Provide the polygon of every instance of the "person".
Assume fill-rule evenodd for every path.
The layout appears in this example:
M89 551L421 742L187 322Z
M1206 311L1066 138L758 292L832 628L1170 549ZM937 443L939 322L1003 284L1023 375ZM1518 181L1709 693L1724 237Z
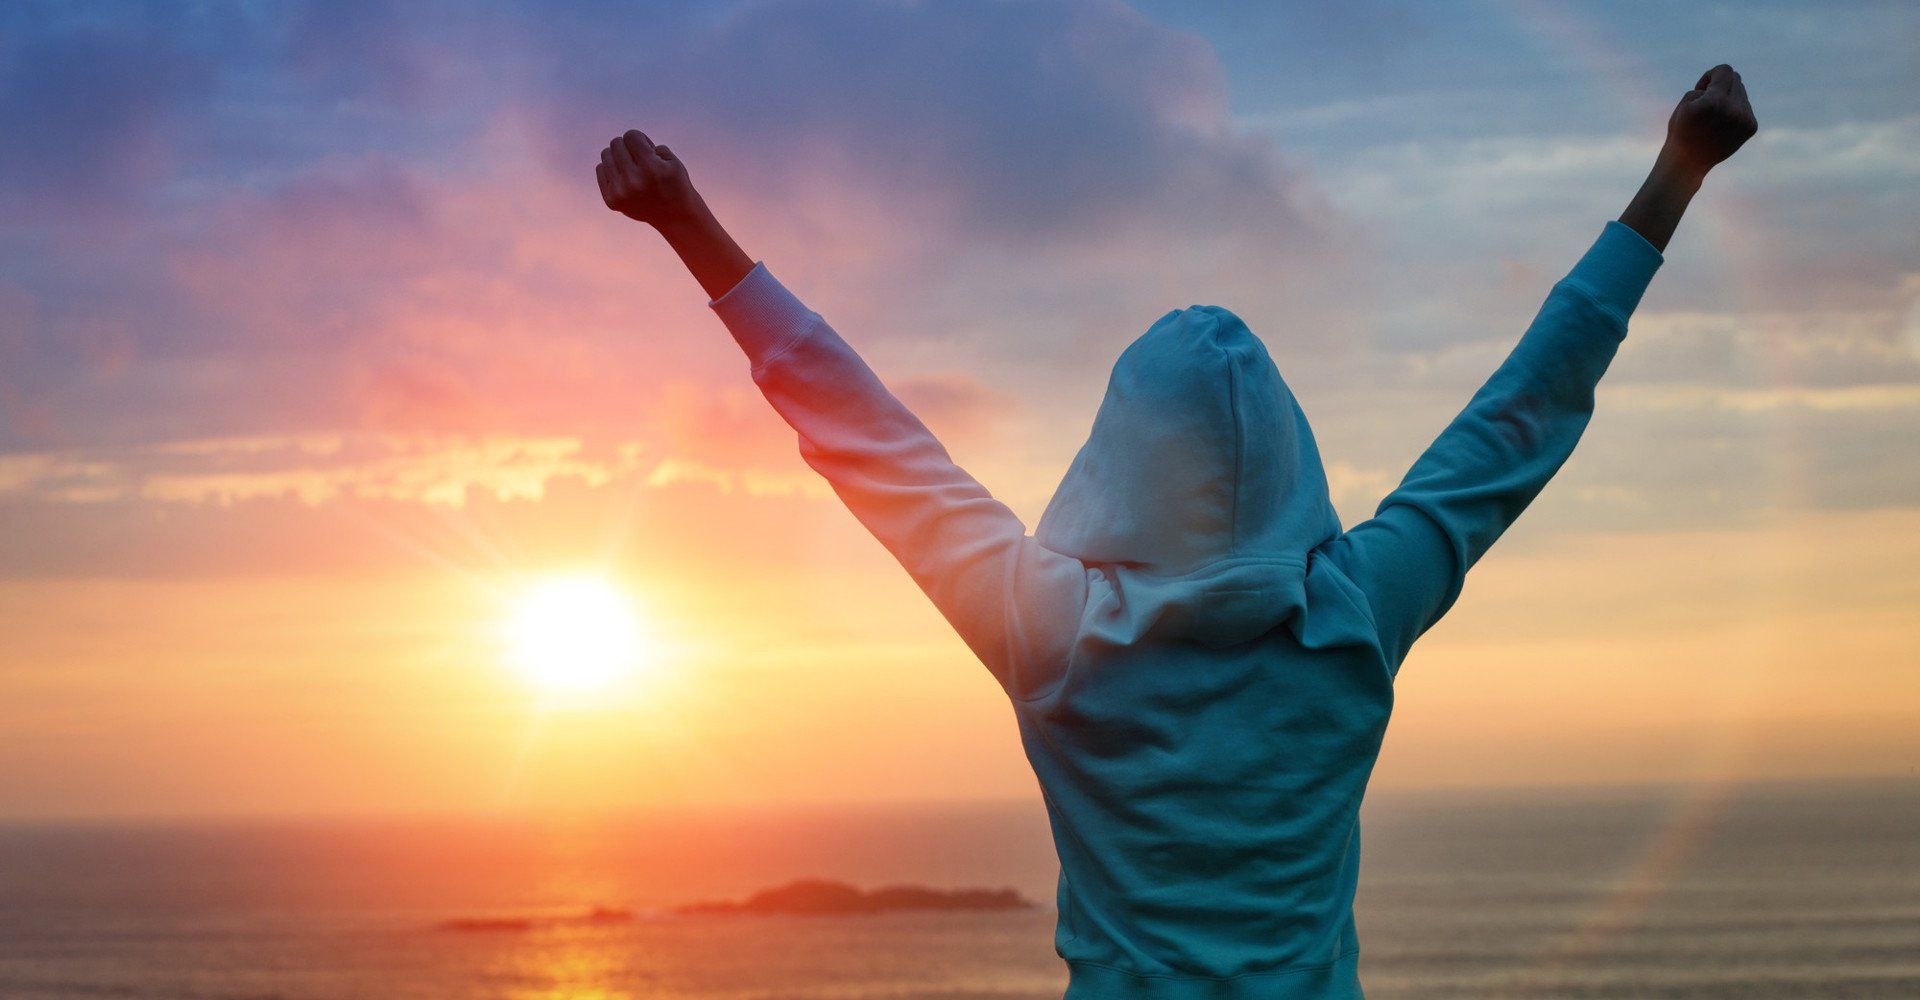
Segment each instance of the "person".
M1645 184L1550 293L1517 346L1364 523L1341 530L1307 419L1262 343L1234 313L1214 305L1176 309L1159 318L1119 356L1089 435L1033 531L966 473L836 331L727 236L675 153L635 130L611 141L595 170L606 206L654 227L679 255L750 362L750 377L797 434L801 455L899 562L1006 690L1043 797L1060 863L1056 949L1069 966L1067 997L1166 1000L1361 996L1353 905L1360 852L1359 808L1390 716L1396 673L1412 644L1455 603L1465 575L1566 461L1592 415L1595 391L1687 205L1709 171L1757 131L1741 77L1724 64L1707 71L1672 111L1664 145Z

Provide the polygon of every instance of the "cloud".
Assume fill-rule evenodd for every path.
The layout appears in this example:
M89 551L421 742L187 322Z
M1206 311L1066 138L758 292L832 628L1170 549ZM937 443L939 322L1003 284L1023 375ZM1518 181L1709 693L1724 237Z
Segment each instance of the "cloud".
M1899 388L1920 387L1920 358L1901 340L1900 315L1891 307L1811 312L1655 312L1638 319L1632 326L1629 344L1609 373L1610 383L1686 383L1707 387L1736 387L1759 392L1879 386Z
M1552 280L1628 195L1655 142L1619 99L1570 124L1563 109L1596 83L1463 58L1516 31L1425 20L1422 37L1368 31L1363 43L1397 61L1369 69L1324 43L1364 28L1349 17L1281 17L1244 35L1196 13L1210 37L1168 27L1189 17L1172 7L1153 18L1112 2L600 4L582 1L526 8L376 3L131 8L124 18L49 9L6 16L1 109L19 150L0 164L12 226L0 235L0 446L13 499L66 505L230 509L379 502L425 507L653 482L650 495L764 497L809 504L820 494L693 283L651 233L606 214L587 180L598 144L636 123L676 147L744 245L843 332L969 468L1020 509L1037 513L1091 415L1113 356L1168 307L1217 301L1247 317L1311 405L1345 509L1363 511L1494 367ZM1916 119L1877 115L1776 120L1697 206L1603 391L1636 432L1571 468L1592 504L1694 496L1722 456L1763 448L1898 449L1870 416L1901 427L1917 349L1910 241ZM325 441L359 442L339 456L280 451L213 458L168 452L180 441ZM1865 471L1832 477L1882 499L1906 496L1902 478L1869 460ZM125 157L97 158L89 123L122 123ZM1832 442L1762 433L1783 419L1836 435ZM567 454L487 442L578 442ZM1306 101L1261 113L1276 93Z
M166 32L150 33L142 23L76 18L71 24L59 19L37 31L8 32L11 42L0 44L0 129L9 137L8 155L0 159L0 217L15 224L81 216L92 220L139 208L169 174L182 113L190 103L207 95L216 71L207 59L179 45Z
M1904 276L1899 290L1909 298L1900 327L1900 341L1911 356L1920 357L1920 271Z
M740 492L755 497L803 497L823 499L832 497L830 487L809 469L778 471L750 468L724 468L693 458L668 458L654 467L644 480L648 486L659 488L693 484L710 488L724 494Z
M1224 75L1205 41L1158 26L1117 3L1087 2L970 5L822 4L612 8L586 2L527 11L366 3L271 6L244 18L178 10L117 22L24 19L7 97L25 169L82 197L121 188L144 209L113 216L110 237L82 216L55 211L0 240L0 251L22 262L14 292L29 320L2 348L11 363L0 381L1 434L16 447L79 447L208 436L352 430L433 434L611 433L655 418L638 383L664 368L711 382L737 377L724 347L691 357L681 345L716 340L696 292L643 230L609 218L594 198L586 167L608 130L637 121L673 140L752 248L848 331L879 331L861 344L902 379L965 366L1007 378L1039 378L1085 347L1114 350L1175 298L1238 285L1278 296L1297 259L1323 248L1327 218L1313 185L1264 138L1239 132L1228 113ZM95 178L91 140L59 130L73 121L125 119L130 130ZM71 82L70 57L84 48L126 77ZM914 352L934 341L965 343L961 358ZM147 153L168 136L193 138L186 148Z
M716 27L648 47L652 58L613 62L574 59L552 69L556 85L526 112L546 137L557 172L581 170L581 154L625 126L640 125L677 151L737 235L846 331L873 329L901 342L967 337L970 364L994 366L996 376L1042 383L1059 367L1079 368L1086 352L1112 354L1172 305L1228 300L1250 315L1293 313L1302 339L1335 340L1341 328L1307 318L1330 298L1323 277L1341 266L1342 238L1315 180L1268 137L1242 130L1229 111L1225 74L1207 43L1107 2L1014 2L982 4L790 3L735 7ZM549 27L555 51L580 52L606 25L557 19Z
M991 437L1006 422L1017 418L1021 408L1019 399L989 386L976 376L959 371L916 375L897 380L890 387L894 394L945 442L971 444Z
M224 505L260 499L292 499L306 505L369 499L460 507L475 493L500 501L540 500L552 480L569 477L593 487L640 473L650 487L699 482L724 491L826 497L826 487L798 458L793 434L751 385L719 388L679 381L663 387L651 424L633 427L639 437L591 445L577 436L427 435L416 433L326 433L239 436L0 455L0 497L30 497L41 501L85 504L138 501ZM893 391L949 443L978 443L1019 409L1015 402L964 373L934 373L897 380Z
M1543 291L1543 287L1507 291L1487 288L1485 261L1499 259L1558 275L1572 263L1584 234L1618 215L1654 158L1660 135L1639 129L1630 133L1463 136L1380 141L1348 154L1348 168L1325 177L1327 195L1340 211L1369 228L1387 266L1417 258L1422 267L1387 292L1413 322L1390 321L1382 346L1422 348L1471 338L1475 318ZM1920 116L1882 120L1829 122L1813 127L1767 126L1737 157L1713 173L1674 240L1651 304L1654 308L1725 309L1731 301L1743 308L1775 312L1887 308L1887 294L1911 267L1913 230L1920 229L1920 204L1910 196L1920 178Z
M1920 410L1920 384L1872 384L1813 388L1801 386L1731 389L1692 385L1672 387L1632 387L1618 392L1623 404L1651 410L1682 410L1708 408L1741 413L1757 413L1793 409L1812 411L1877 411Z
M1373 515L1380 500L1396 486L1401 476L1384 468L1360 467L1348 462L1336 460L1325 462L1325 472L1331 498L1337 509L1343 512L1343 521L1349 526Z
M293 500L308 507L339 500L374 500L461 507L475 494L501 501L540 500L553 480L569 477L595 487L634 470L640 448L632 444L603 455L590 455L576 438L423 439L418 437L312 436L266 436L170 442L146 448L91 452L17 453L0 457L0 499L23 498L42 502L88 504L138 502L229 505L254 500Z
M647 59L563 61L548 120L565 124L555 135L592 141L613 122L637 121L696 150L712 141L733 155L701 164L728 186L799 199L817 185L854 186L870 197L919 200L921 221L935 218L972 236L1027 245L1083 241L1138 221L1172 222L1180 233L1222 228L1247 234L1269 224L1301 225L1311 196L1291 177L1269 141L1236 133L1227 111L1224 72L1204 40L1159 26L1116 2L1009 2L973 5L806 2L739 6L712 31L649 48ZM569 169L581 163L582 146L563 153Z

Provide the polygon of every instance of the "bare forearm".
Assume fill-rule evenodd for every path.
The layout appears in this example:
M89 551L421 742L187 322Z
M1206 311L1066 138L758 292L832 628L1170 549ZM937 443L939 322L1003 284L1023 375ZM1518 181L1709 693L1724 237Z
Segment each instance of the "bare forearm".
M1619 221L1635 231L1658 250L1664 252L1689 204L1703 182L1704 174L1683 166L1669 149L1664 149L1645 181L1619 217Z
M706 293L710 300L719 298L734 287L753 268L753 261L717 220L703 200L699 200L696 206L683 216L661 222L656 227Z

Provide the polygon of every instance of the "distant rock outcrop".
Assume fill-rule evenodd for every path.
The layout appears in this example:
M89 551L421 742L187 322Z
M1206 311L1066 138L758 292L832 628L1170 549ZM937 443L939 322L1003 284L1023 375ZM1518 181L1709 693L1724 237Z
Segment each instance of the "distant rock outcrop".
M527 931L539 927L567 924L613 924L631 922L636 915L629 909L597 906L578 915L550 915L539 917L515 916L490 916L455 918L442 921L437 927L444 931L473 932Z
M1027 908L1033 905L1013 889L975 889L943 890L913 885L889 886L867 891L846 883L815 879L805 879L757 892L742 901L701 901L677 907L674 912L685 915L819 914L862 914L902 910L1002 910Z
M515 917L475 917L473 918L454 918L443 921L439 926L440 930L468 932L525 931L533 928L533 921L527 918Z

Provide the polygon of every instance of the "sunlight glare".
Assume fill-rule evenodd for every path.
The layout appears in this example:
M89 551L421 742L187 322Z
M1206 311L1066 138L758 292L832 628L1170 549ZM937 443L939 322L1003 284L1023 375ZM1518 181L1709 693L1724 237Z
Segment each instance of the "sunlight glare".
M527 589L516 602L508 629L509 655L514 666L536 687L554 694L579 693L600 689L644 666L648 649L631 598L609 580L592 576L567 576L542 581Z

